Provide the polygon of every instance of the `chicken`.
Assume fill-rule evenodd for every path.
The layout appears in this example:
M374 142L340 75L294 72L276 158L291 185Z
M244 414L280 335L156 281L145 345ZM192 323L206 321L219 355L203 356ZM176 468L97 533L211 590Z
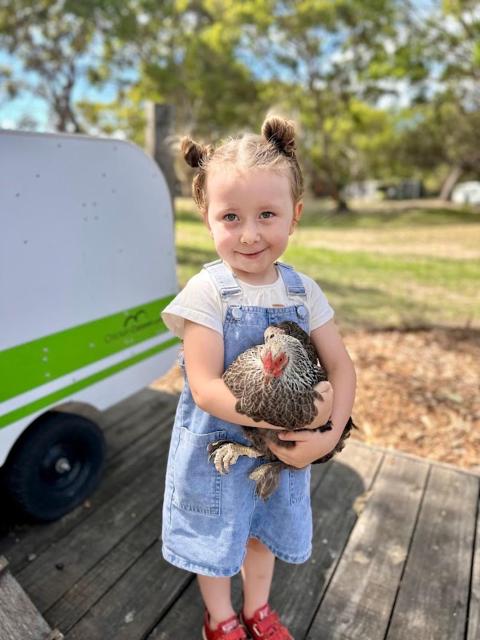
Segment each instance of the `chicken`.
M246 415L255 421L263 421L292 430L302 429L313 421L317 413L314 400L322 397L314 388L318 383L327 379L326 373L320 364L316 350L307 333L294 322L287 321L276 325L270 325L264 333L264 343L248 349L237 357L223 374L223 380L237 399L236 412ZM268 447L268 440L285 447L295 446L294 442L280 440L275 430L242 426L243 430L253 446L248 446L225 440L211 443L208 448L209 456L219 473L228 473L230 466L235 463L242 454L253 458L262 457L267 461L250 473L249 477L256 482L256 494L265 500L278 488L280 472L289 467L275 456ZM315 462L325 462L342 449L353 425L350 418L341 438L334 450ZM331 430L332 426L328 423L319 430Z

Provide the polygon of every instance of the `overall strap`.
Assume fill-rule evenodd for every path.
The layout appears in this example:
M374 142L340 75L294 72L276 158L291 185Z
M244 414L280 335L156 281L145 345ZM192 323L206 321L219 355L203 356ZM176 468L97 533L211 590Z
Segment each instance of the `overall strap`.
M275 262L279 270L285 286L289 297L294 296L301 296L306 297L306 292L304 286L300 277L293 267L289 265L279 262Z
M216 260L212 262L204 264L203 267L207 270L213 281L223 300L227 299L231 296L241 293L241 289L238 285L232 273L225 265L222 260Z

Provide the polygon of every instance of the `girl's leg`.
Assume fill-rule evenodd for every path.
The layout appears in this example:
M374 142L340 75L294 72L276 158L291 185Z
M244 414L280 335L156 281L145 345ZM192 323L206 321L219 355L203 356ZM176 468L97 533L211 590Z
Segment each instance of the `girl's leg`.
M264 545L258 540L254 538L250 538L248 542L246 556L241 571L243 583L243 594L244 600L243 609L243 613L246 618L251 618L254 612L260 607L268 602L273 574L275 558L274 554Z
M198 582L201 594L206 607L210 615L209 623L211 628L215 629L221 621L222 622L235 615L231 600L231 577L213 577L197 575Z

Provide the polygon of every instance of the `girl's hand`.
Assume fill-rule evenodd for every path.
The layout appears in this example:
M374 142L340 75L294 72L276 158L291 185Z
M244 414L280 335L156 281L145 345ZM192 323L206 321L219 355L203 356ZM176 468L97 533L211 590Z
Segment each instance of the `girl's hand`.
M327 433L315 432L307 430L301 430L299 431L289 431L278 434L279 440L295 442L295 446L287 448L269 441L267 445L277 458L286 464L296 468L302 468L310 464L330 452L335 446L336 442L332 442L331 438L326 438Z
M316 398L314 403L317 410L317 414L312 422L304 427L304 429L315 429L324 425L328 421L331 416L333 407L333 388L329 381L324 381L317 384L314 388L315 391L320 394L321 398Z

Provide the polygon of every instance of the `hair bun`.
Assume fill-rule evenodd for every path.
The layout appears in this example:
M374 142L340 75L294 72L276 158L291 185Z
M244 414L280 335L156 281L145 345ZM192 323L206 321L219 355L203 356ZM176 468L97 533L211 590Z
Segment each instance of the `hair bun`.
M295 141L295 128L293 122L277 116L271 116L264 121L261 132L266 140L273 143L280 152L290 157L294 156L296 148Z
M206 146L200 144L185 136L181 141L181 150L185 160L189 166L196 168L200 167L205 161L211 153L211 149L210 145Z

